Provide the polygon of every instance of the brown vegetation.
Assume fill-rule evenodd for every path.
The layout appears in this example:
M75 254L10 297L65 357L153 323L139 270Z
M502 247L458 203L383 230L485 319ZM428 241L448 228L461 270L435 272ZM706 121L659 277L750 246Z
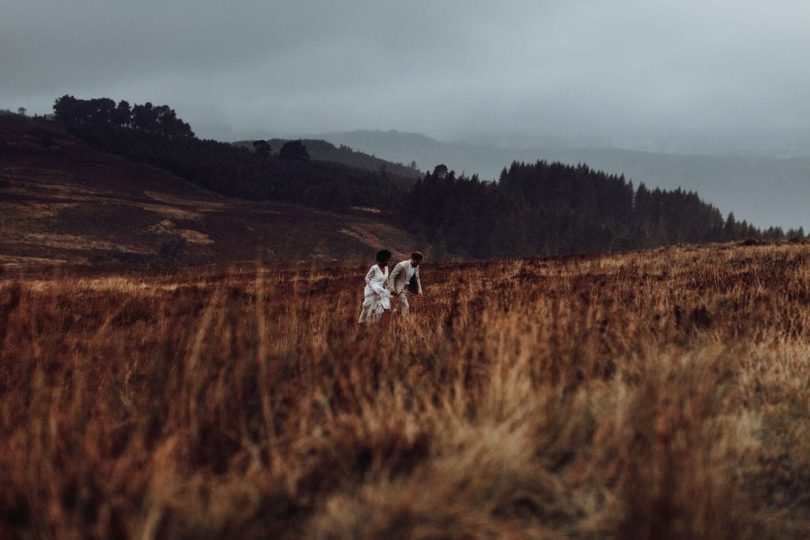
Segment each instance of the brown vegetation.
M159 267L166 264L195 265L261 259L338 261L349 257L355 260L374 254L382 237L392 250L403 253L415 242L409 234L368 212L336 213L281 202L240 200L211 193L166 171L94 150L51 122L13 116L0 117L0 266L24 272L47 265L120 264L124 266Z
M422 277L427 295L414 300L411 319L362 329L356 325L363 271L227 271L141 278L117 276L6 280L0 290L0 536L85 538L418 537L489 537L782 538L810 534L810 248L802 244L669 249L616 256L425 266Z

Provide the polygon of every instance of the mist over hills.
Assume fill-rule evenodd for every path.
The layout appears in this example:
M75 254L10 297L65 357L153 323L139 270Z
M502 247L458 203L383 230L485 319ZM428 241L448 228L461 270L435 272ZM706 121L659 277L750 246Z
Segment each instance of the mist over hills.
M420 134L396 131L356 130L352 131L327 133L317 136L338 145L343 144L387 160L409 163L413 160L421 170L431 169L440 162L459 172L478 174L481 179L497 179L505 166L513 161L533 162L539 159L573 164L586 163L591 167L613 174L622 174L637 185L642 181L651 187L696 191L723 211L743 215L757 226L807 227L810 223L810 210L805 202L810 199L810 157L782 157L750 154L732 155L695 155L649 152L616 148L576 147L556 145L541 147L510 147L470 142L445 142Z

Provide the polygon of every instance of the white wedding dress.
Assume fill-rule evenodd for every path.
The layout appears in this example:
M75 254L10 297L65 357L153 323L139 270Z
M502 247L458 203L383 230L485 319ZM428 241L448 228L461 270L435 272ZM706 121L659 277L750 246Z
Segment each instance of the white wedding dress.
M369 270L365 278L366 285L364 289L364 299L358 323L375 322L380 319L384 311L391 309L391 294L387 287L387 282L389 275L388 266L384 271L375 263Z

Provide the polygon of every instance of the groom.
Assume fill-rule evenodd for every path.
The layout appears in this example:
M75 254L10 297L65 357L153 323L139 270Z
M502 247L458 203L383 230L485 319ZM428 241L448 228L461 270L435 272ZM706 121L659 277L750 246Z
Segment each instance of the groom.
M419 266L424 257L421 252L416 251L411 254L410 259L401 262L396 265L389 277L389 287L393 294L397 296L400 309L402 315L408 315L409 309L408 295L411 291L421 296L422 292L421 282L419 276Z

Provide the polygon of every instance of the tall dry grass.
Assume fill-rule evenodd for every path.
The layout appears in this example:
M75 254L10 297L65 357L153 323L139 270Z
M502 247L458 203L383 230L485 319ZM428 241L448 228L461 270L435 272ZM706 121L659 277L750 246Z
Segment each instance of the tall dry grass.
M617 256L426 266L423 275L427 296L415 299L411 319L357 327L363 267L339 275L316 271L229 271L159 277L73 277L4 281L0 289L0 536L29 538L480 537L779 538L810 535L810 246L679 248Z

